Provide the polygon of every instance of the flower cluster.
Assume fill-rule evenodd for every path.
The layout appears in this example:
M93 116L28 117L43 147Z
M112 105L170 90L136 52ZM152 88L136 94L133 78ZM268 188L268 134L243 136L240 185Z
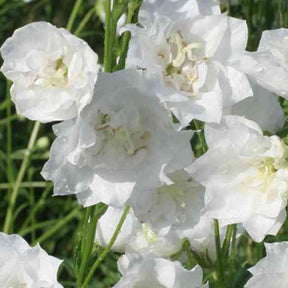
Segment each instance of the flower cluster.
M102 203L109 206L107 212L98 222L95 238L97 245L107 246L127 206L132 207L111 250L124 254L117 263L123 278L113 287L122 288L167 287L171 288L209 287L203 281L201 266L196 266L191 270L184 269L179 262L173 262L171 256L179 252L186 243L194 254L215 263L217 256L214 240L215 218L220 222L219 240L226 245L230 224L239 224L234 240L245 230L255 242L262 242L267 235L276 235L285 221L288 195L288 148L283 139L275 135L284 125L285 117L276 95L288 98L288 29L264 32L257 52L246 52L248 33L246 21L233 18L222 12L217 1L207 0L145 0L139 12L139 23L125 25L118 33L131 33L126 69L111 73L99 71L98 57L87 44L67 31L43 22L36 22L19 29L0 47L3 60L2 73L12 81L11 95L18 113L30 119L45 122L62 121L52 127L56 137L50 151L50 157L42 171L43 178L54 182L54 195L75 195L79 203L86 207ZM59 262L45 254L39 247L29 248L21 238L2 234L0 238L0 250L5 252L0 257L0 279L5 287L61 287L54 278ZM268 256L250 270L253 275L245 287L265 287L260 283L270 283L279 274L278 288L287 283L286 258L275 267L271 268L282 250L287 254L287 243L266 245ZM198 135L205 137L208 148L202 142L203 154L196 160L191 148L191 138ZM199 121L205 122L205 135L198 128ZM15 273L13 269L20 262L22 267ZM33 260L41 264L36 267ZM191 127L197 130L194 135ZM50 272L43 272L47 268Z

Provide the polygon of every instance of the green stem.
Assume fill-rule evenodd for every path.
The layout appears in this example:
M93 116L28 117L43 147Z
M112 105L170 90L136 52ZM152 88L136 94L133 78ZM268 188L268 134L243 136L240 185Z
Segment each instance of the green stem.
M223 256L226 257L228 255L231 239L233 228L234 225L229 225L227 228L225 239L223 245Z
M214 219L214 233L216 250L217 258L217 278L219 286L220 287L224 287L224 272L223 261L220 236L219 224L218 220Z
M83 0L76 0L76 1L73 8L71 15L70 15L66 29L69 31L71 31L73 27L74 22L78 13Z
M14 175L12 165L12 161L11 157L12 151L12 136L11 117L11 104L10 91L11 83L8 79L6 82L6 93L7 105L6 109L7 113L7 118L5 119L9 119L6 124L7 126L7 140L6 144L7 160L7 181L10 183L9 188L11 188L11 183L13 183L15 179L14 180Z
M196 120L193 120L193 123L197 131L198 132L196 132L199 138L199 140L201 144L202 149L202 153L205 154L208 150L207 144L206 143L205 136L204 136L199 124L200 123Z
M77 28L74 33L77 36L79 36L85 27L88 22L95 12L95 8L94 7L90 9L84 17Z
M235 261L236 243L237 229L237 225L235 224L233 224L232 235L231 252L230 257L229 274L229 282L231 285L231 287L233 287L234 281L234 267Z
M105 30L105 34L104 53L104 68L105 72L112 72L112 56L110 44L111 30L111 0L107 0L109 1L106 1L106 13Z
M33 188L30 184L28 196L29 202L28 200L30 207L27 209L34 207L35 207L35 195L34 186ZM36 223L35 214L33 213L29 213L31 216L31 226L34 227ZM33 170L28 170L28 181L31 183L33 180ZM31 232L31 241L34 242L36 237L35 229L34 228Z
M30 228L30 226L24 229L22 229L18 232L16 233L23 237L35 230L44 228L48 226L51 226L57 223L58 222L57 218L56 220L50 220L38 223L33 226L33 224Z
M4 224L3 231L5 233L9 233L10 231L12 217L18 194L20 186L26 171L29 162L29 158L32 150L36 141L40 127L41 124L39 122L35 122L29 141L25 155L23 160L12 191L6 216Z
M107 205L101 203L94 208L90 207L85 211L84 224L81 243L81 261L79 273L77 276L77 283L76 287L80 288L86 275L86 270L87 272L88 265L92 252L95 236L96 229L97 227L97 223L99 219L105 212L107 208Z
M91 280L94 274L94 273L98 267L105 258L110 251L114 244L119 234L125 220L130 210L130 206L127 205L124 211L118 224L114 233L107 246L97 259L95 263L93 265L87 277L86 278L84 284L80 287L82 288L86 288Z
M191 249L190 244L188 240L186 240L183 246L185 252L188 260L187 265L186 269L187 268L189 270L193 268L194 267L194 263L195 263L193 255Z
M229 0L227 1L227 5L228 15L229 15L231 11L230 12L231 8L231 0Z
M3 125L8 123L9 122L11 123L13 120L18 119L19 119L19 115L16 114L9 117L4 118L6 119L0 120L0 125Z
M110 71L113 72L114 68L116 65L116 60L117 56L116 49L116 42L117 24L119 19L118 15L117 17L112 11L111 24L110 42L109 45L110 49L109 53L110 57L110 62L111 68L110 66Z
M119 57L119 61L117 65L114 70L115 71L121 70L125 68L126 60L128 51L129 43L131 37L131 33L129 31L125 31L123 35L122 45ZM126 24L132 23L132 22L134 11L135 10L130 7L129 6L127 17Z
M79 213L79 206L78 206L73 210L66 216L57 222L57 224L43 234L37 239L32 243L32 246L36 245L37 243L41 243L47 239L52 235L55 233L64 226Z
M29 214L29 215L24 222L21 228L22 229L26 228L29 224L32 219L36 214L39 209L45 204L45 200L53 185L54 184L50 183L47 186L47 183L45 183L47 187L46 188L43 193L42 193L40 198ZM30 186L34 188L33 181Z
M38 188L45 188L47 186L47 182L34 182L28 183L30 182L21 182L20 186L18 187L21 188L27 188L31 187ZM11 184L9 183L3 183L1 184L0 185L0 190L5 190L10 188Z
M23 160L23 159L25 156L26 149L22 149L24 150L19 150L14 152L11 156L11 159L16 160ZM47 160L49 157L49 152L45 152L40 154L41 153L31 155L30 159L35 160ZM34 183L42 183L37 181Z
M95 232L94 228L91 224L91 221L93 224L93 207L89 207L85 209L84 220L82 228L82 233L81 238L82 236L81 243L81 262L80 266L79 273L77 273L77 280L76 287L81 287L81 284L83 279L85 275L84 272L91 254L90 243L93 242L95 236ZM94 232L93 239L91 239L91 234L93 234ZM87 229L88 226L91 229ZM96 222L95 224L95 229L96 227ZM87 233L88 230L89 236Z

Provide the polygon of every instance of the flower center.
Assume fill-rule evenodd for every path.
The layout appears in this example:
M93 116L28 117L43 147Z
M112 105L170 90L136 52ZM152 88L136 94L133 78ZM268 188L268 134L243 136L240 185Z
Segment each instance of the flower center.
M166 185L162 186L157 189L158 195L159 197L164 196L164 197L167 196L171 197L178 205L177 206L181 209L185 209L186 205L185 197L187 194L187 188L188 188L186 183L177 183L170 185Z
M263 179L264 183L263 184L262 191L265 191L274 177L277 170L274 165L274 161L272 158L268 158L270 159L263 160L258 167L258 169L259 177Z
M184 223L187 219L189 211L191 207L191 202L195 201L194 197L194 193L192 193L193 188L191 184L192 179L183 179L179 178L172 184L168 185L164 185L158 188L157 191L158 198L157 201L158 206L164 206L170 205L170 211L169 215L163 214L164 218L169 221L173 221L174 224L179 224Z
M246 163L254 170L252 176L248 176L242 183L245 185L249 185L251 188L255 188L259 191L263 193L263 197L270 199L274 199L275 193L279 190L281 186L280 182L282 177L278 172L278 170L286 170L287 174L288 162L288 150L286 144L277 136L271 136L269 140L270 140L271 145L269 149L265 154L269 157L264 157L260 159L246 159ZM250 173L251 169L248 169L248 175L251 175ZM245 191L247 189L244 187Z
M190 44L185 42L180 31L179 32L172 34L172 36L167 39L167 44L165 52L160 52L158 56L163 58L165 63L164 78L167 82L175 86L182 91L192 93L196 91L194 85L199 78L198 64L203 61L207 60L203 55L203 44L195 42Z
M144 236L148 243L152 243L157 241L158 239L157 235L150 229L149 228L147 224L146 223L142 223L142 229Z
M255 176L249 177L246 181L242 182L245 184L249 184L253 186L256 185L256 186L260 185L260 191L264 193L266 191L273 180L275 176L278 169L275 166L275 160L272 158L267 158L259 161L258 160L254 161L248 161L248 164L257 168L256 174L253 175Z
M96 133L102 138L102 144L98 152L99 155L102 152L107 149L121 149L125 153L130 156L136 155L139 151L147 148L147 142L151 133L142 130L141 128L136 127L138 128L113 127L110 122L111 122L111 118L108 114L104 114L100 112L98 115L98 120L95 126Z
M36 85L43 86L45 87L50 86L62 88L67 86L68 84L68 69L66 65L63 61L63 58L59 58L54 62L46 67L40 74L37 78L34 83Z

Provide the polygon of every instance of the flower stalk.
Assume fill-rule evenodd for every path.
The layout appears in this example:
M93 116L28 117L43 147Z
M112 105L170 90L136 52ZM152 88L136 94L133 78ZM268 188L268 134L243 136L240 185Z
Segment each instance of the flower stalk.
M23 160L12 191L11 196L9 200L9 204L4 224L3 229L3 233L7 233L11 232L12 220L12 218L19 190L20 187L26 171L32 151L37 139L41 124L39 123L41 122L35 122L30 138L28 144Z
M74 5L73 9L68 21L67 27L66 27L68 31L71 31L73 27L76 17L82 4L83 0L77 0Z
M88 265L92 252L94 244L95 232L97 227L97 223L99 219L105 212L107 208L107 205L100 203L94 207L90 207L85 209L85 213L83 227L81 234L82 235L80 250L81 248L81 262L78 273L77 278L77 282L76 287L80 287L84 281L85 276L87 275Z
M108 254L113 246L118 236L126 218L130 210L130 206L127 205L122 215L114 233L108 245L107 246L99 256L96 261L93 265L89 272L89 273L86 278L83 285L82 284L81 288L86 288L91 280L94 274L94 273L99 266Z

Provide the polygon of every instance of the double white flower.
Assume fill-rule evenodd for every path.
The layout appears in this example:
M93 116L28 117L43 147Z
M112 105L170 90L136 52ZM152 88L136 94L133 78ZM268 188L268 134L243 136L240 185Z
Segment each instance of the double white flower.
M158 79L157 95L167 108L171 110L184 128L194 118L207 122L220 122L223 113L223 109L253 95L250 84L245 74L240 71L240 61L245 52L248 32L245 21L229 17L216 11L215 15L203 16L199 14L187 14L184 5L182 9L178 9L177 20L170 16L169 10L164 12L159 8L160 12L148 17L143 16L140 20L142 27L138 25L130 25L126 28L132 32L127 62L129 67L146 69Z
M131 197L145 206L150 200L150 194L146 192L159 184L163 175L163 170L168 165L172 171L187 166L193 157L190 144L191 133L187 131L178 132L174 127L167 111L159 103L153 92L152 88L154 81L145 78L145 75L136 71L122 71L110 74L100 74L95 90L95 95L92 101L82 112L79 118L73 121L66 121L54 127L57 138L51 149L51 155L42 172L45 178L54 182L54 195L76 194L80 203L87 206L102 202L117 207L123 207Z
M181 170L171 174L162 185L157 188L157 190L150 194L153 201L151 206L138 205L134 206L135 210L135 214L130 210L112 250L122 253L132 248L134 250L141 253L152 253L160 257L169 257L181 250L185 239L189 240L192 250L200 255L204 257L208 257L212 260L216 260L216 255L213 223L213 219L204 214L204 187L195 182L187 172ZM124 209L109 207L104 216L102 216L97 225L96 238L96 242L102 246L107 246L117 226L124 211ZM225 238L226 227L221 228L221 240ZM138 218L134 215L137 214Z
M191 270L186 270L178 263L169 261L165 259L156 257L152 254L143 255L135 253L131 253L121 257L118 263L119 272L123 275L121 279L113 288L144 288L148 287L159 288L198 288L208 288L208 284L201 286L203 275L202 269L198 266Z
M87 43L71 34L66 29L59 29L49 23L41 22L35 22L16 30L11 38L7 39L1 48L1 54L4 60L1 70L5 76L13 82L11 90L11 95L16 107L18 114L22 115L32 120L37 120L43 122L47 122L71 119L76 117L81 109L91 100L99 68L97 63L98 57L92 50Z
M198 224L202 215L201 212L204 207L204 188L195 182L188 173L183 170L179 170L166 177L165 181L156 188L146 192L150 195L151 203L143 205L143 201L131 200L135 213L131 211L126 222L120 232L120 237L116 242L114 246L114 250L124 252L128 247L132 247L135 251L148 251L163 257L168 257L180 250L186 237L193 237L196 233L198 238L206 236L207 225L202 225L198 228ZM106 246L115 230L118 223L123 212L123 209L116 209L110 207L106 213L100 220L97 229L96 239L101 245Z
M205 135L209 148L208 152L196 160L189 169L194 178L206 187L205 202L207 213L210 217L217 218L224 224L241 223L255 241L262 241L266 235L270 234L274 235L278 232L286 217L285 208L287 204L288 188L288 164L287 160L288 150L284 142L277 136L265 137L256 123L237 116L226 116L220 124L211 124L206 126Z
M24 239L17 235L8 235L0 232L0 288L7 288L15 287L20 288L40 288L44 287L55 288L63 288L63 286L57 282L57 271L62 261L61 261L54 257L50 256L38 245L34 247L30 247Z
M183 243L183 239L180 239L170 234L159 235L157 230L153 230L147 223L140 222L135 215L131 209L127 216L119 234L112 248L113 251L123 253L130 250L136 251L140 253L152 253L160 257L168 257L180 251ZM98 222L97 227L95 242L103 247L107 246L117 226L124 211L124 209L109 207L105 213Z

